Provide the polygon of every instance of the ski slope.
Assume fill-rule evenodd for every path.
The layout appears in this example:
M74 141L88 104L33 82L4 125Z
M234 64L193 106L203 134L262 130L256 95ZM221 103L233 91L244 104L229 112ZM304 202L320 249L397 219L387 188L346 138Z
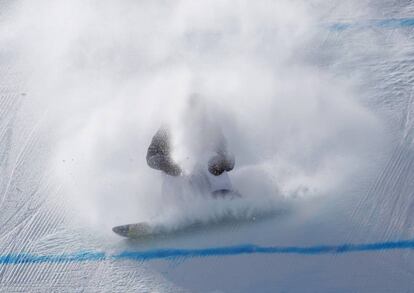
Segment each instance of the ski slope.
M414 5L408 1L280 1L277 6L269 0L258 4L241 1L214 1L204 4L185 1L169 4L162 1L114 3L107 1L38 2L3 0L0 6L0 292L411 292L414 285L414 145ZM241 202L161 197L161 175L145 166L145 150L163 117L176 117L184 95L195 90L203 92L218 109L214 117L220 121L237 158L236 168L232 174L233 183L246 196ZM205 227L140 241L122 239L110 231L112 226L155 218L172 230L197 222L208 223ZM226 215L236 216L240 221L220 223Z

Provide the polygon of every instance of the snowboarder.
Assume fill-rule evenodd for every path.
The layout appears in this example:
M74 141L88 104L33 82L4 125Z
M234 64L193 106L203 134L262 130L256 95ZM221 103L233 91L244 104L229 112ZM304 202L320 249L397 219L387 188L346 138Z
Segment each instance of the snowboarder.
M185 125L184 130L180 131L180 138L174 140L179 142L176 147L181 149L181 153L187 153L181 157L187 158L192 157L196 161L191 168L189 172L183 172L185 160L181 160L181 164L174 160L173 134L169 127L165 126L161 127L154 136L148 149L146 158L149 166L154 169L163 171L167 177L165 181L171 182L166 185L173 185L173 178L184 177L189 178L188 182L194 186L192 187L202 192L207 191L214 195L222 195L233 188L232 187L227 172L233 170L235 163L235 157L228 151L226 140L219 127L207 117L205 109L198 96L192 95L189 100L188 106L184 115Z

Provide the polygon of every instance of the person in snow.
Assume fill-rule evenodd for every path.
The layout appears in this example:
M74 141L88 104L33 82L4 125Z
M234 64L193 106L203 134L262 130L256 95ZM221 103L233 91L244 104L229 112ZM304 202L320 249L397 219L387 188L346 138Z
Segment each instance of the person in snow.
M203 193L207 192L215 196L222 195L232 190L232 187L227 173L234 169L235 163L235 159L234 155L230 153L227 146L227 142L220 128L207 114L205 106L198 95L192 95L188 102L182 118L183 123L175 135L168 126L162 126L153 137L147 152L147 163L151 168L162 171L165 175L164 185L172 186L173 185L177 186L177 182L182 178L186 178L188 183L193 189Z

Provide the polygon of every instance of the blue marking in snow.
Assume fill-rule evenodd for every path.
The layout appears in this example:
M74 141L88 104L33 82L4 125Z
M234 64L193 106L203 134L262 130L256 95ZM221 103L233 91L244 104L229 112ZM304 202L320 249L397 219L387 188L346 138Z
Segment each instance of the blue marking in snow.
M107 259L105 253L101 252L84 251L70 254L52 255L39 255L22 253L20 254L14 254L0 255L0 264L14 264L37 263L58 263L71 262L94 261L98 261Z
M324 245L303 247L295 246L270 246L244 245L223 247L192 249L158 249L142 251L125 251L118 254L110 255L103 252L93 251L86 251L69 254L53 255L19 254L14 254L0 255L0 264L4 265L13 264L42 263L84 262L89 261L120 260L127 260L146 261L163 259L184 258L243 255L256 254L281 254L314 255L339 254L361 252L370 252L391 250L414 249L414 240L409 240L405 241L385 242L362 244Z
M373 22L379 27L392 28L409 27L414 26L414 18L404 18L400 19L391 19L379 20Z
M363 28L376 27L390 29L413 27L414 27L414 18L392 18L390 19L370 20L362 22L342 22L328 24L328 29L335 31L342 31L354 28Z

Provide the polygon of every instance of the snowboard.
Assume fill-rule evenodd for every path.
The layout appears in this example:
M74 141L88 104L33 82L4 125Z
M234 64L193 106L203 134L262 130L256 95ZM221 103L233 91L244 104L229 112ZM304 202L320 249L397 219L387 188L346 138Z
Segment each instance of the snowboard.
M143 238L148 237L152 235L160 234L162 232L160 231L156 232L156 230L153 226L148 223L144 222L140 222L140 223L129 224L112 227L112 231L115 233L120 236L128 238Z
M118 235L123 237L136 239L143 238L149 238L158 236L162 235L166 235L181 231L187 230L191 230L193 228L198 227L204 225L201 223L194 223L191 225L174 230L169 229L162 225L155 225L148 222L138 222L140 223L127 224L113 227L112 231ZM227 198L234 199L242 197L237 191L231 190L218 190L212 193L212 197L218 200L221 198Z

